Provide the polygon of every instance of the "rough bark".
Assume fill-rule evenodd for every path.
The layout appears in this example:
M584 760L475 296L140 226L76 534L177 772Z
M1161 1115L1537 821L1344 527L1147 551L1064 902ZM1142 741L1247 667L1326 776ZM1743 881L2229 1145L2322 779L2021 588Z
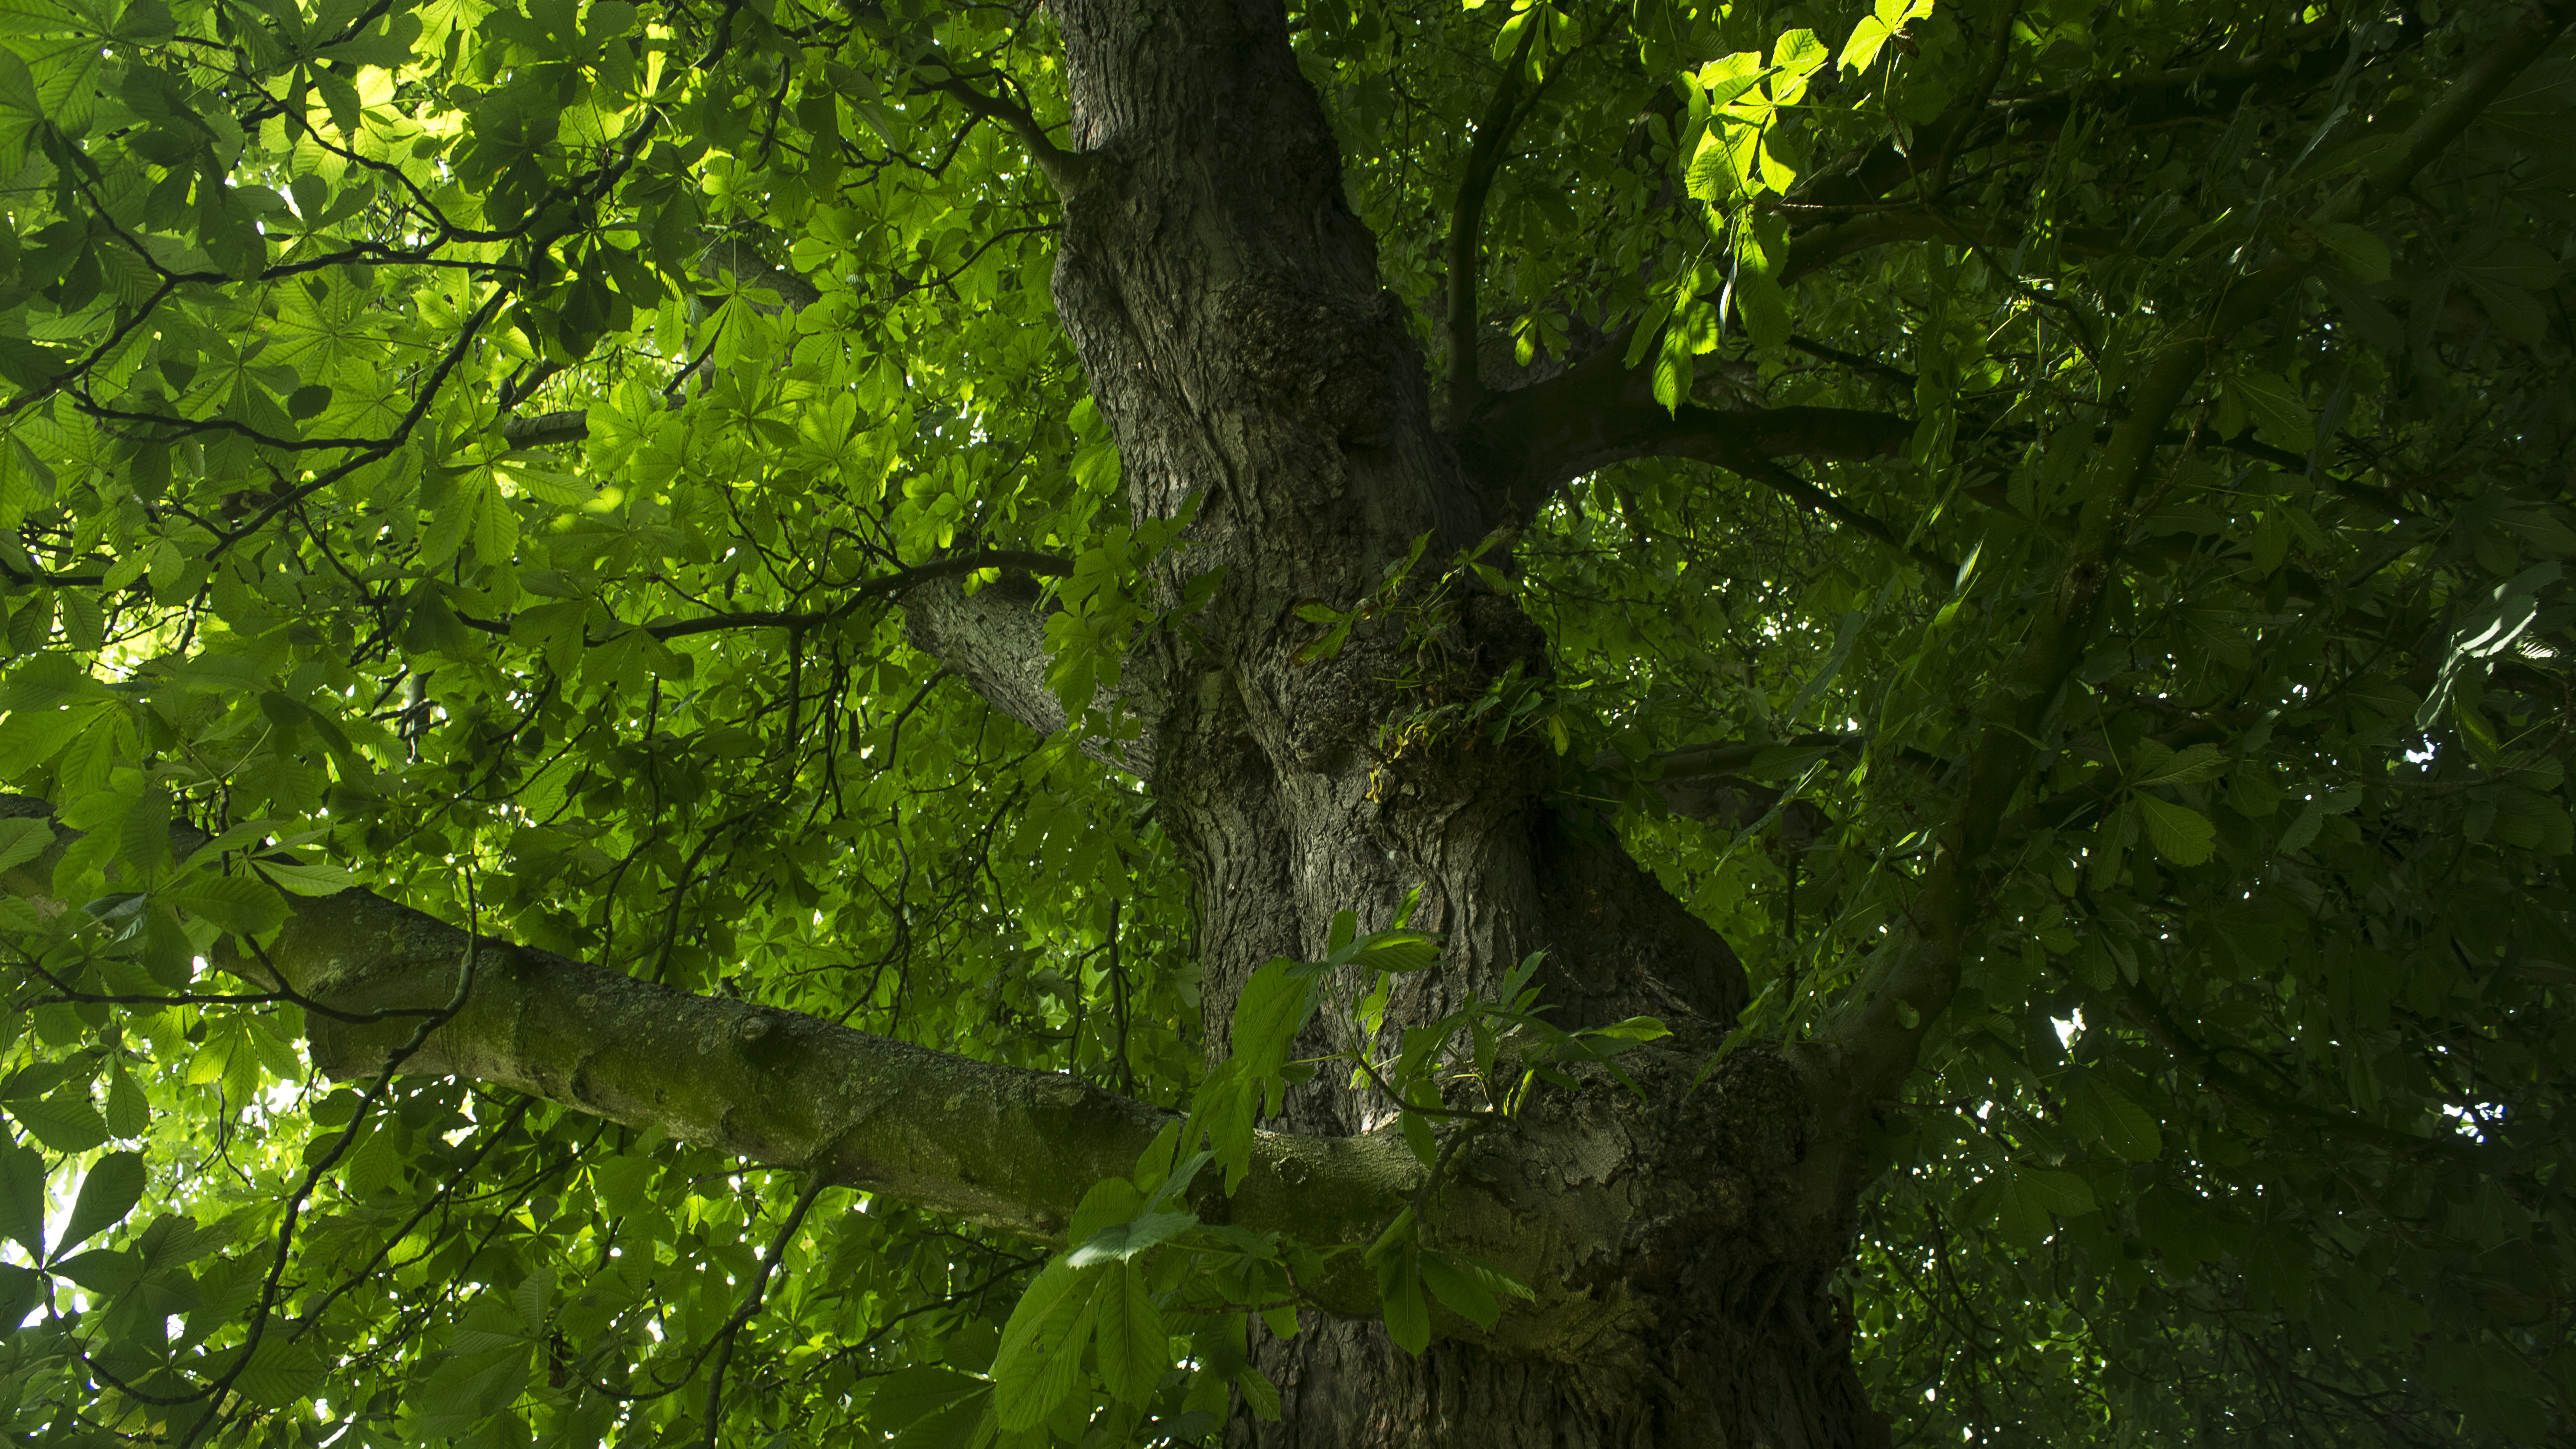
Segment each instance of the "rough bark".
M1251 969L1274 955L1317 957L1336 910L1379 924L1418 886L1417 923L1444 936L1444 964L1406 980L1391 1019L1435 1019L1538 950L1554 1021L1574 1027L1652 1013L1703 1049L1743 1004L1746 984L1730 950L1639 870L1600 821L1550 786L1554 760L1538 742L1437 727L1436 706L1476 697L1511 670L1546 678L1546 642L1512 600L1473 586L1432 638L1394 614L1360 630L1335 658L1297 662L1316 630L1290 616L1300 600L1350 606L1427 535L1413 589L1522 509L1580 447L1542 461L1490 405L1453 436L1435 423L1427 375L1397 303L1377 283L1373 240L1347 209L1331 131L1294 61L1280 8L1253 0L1138 9L1097 0L1056 0L1082 182L1069 192L1054 295L1121 452L1133 510L1157 518L1198 502L1187 568L1227 570L1190 648L1162 639L1154 794L1197 885L1210 1052L1226 1052L1231 1001ZM1594 1302L1596 1329L1447 1339L1416 1360L1371 1321L1317 1319L1293 1339L1258 1342L1255 1360L1284 1388L1289 1414L1275 1425L1237 1414L1228 1442L1280 1446L1866 1443L1883 1431L1861 1400L1823 1288L1849 1242L1844 1174L1812 1153L1804 1085L1780 1058L1750 1055L1695 1095L1683 1075L1660 1077L1648 1108L1601 1088L1556 1106L1586 1131L1532 1127L1469 1155L1466 1178L1513 1183L1529 1202L1593 1187L1631 1204L1632 1223L1542 1290L1563 1322L1595 1322L1565 1305ZM1291 1096L1282 1127L1331 1136L1368 1131L1385 1108L1324 1075ZM1482 1228L1453 1213L1440 1232L1460 1245L1524 1242L1551 1218L1534 1210ZM1622 437L1593 445L1601 460L1645 446ZM1886 445L1875 435L1829 446L1866 453Z
M1027 576L1007 574L999 582L969 595L955 579L939 579L902 595L908 641L966 679L990 705L1039 734L1052 735L1067 727L1066 709L1046 679L1045 607L1042 595ZM1078 746L1091 757L1150 782L1155 774L1155 740L1149 727L1131 737L1112 738L1086 730ZM1093 709L1131 721L1160 712L1149 657L1130 669L1119 690L1100 689L1094 697Z

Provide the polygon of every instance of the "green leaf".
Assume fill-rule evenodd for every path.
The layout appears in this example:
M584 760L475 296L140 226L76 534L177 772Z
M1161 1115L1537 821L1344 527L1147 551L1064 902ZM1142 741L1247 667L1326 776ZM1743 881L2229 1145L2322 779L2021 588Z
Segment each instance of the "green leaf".
M44 1227L46 1171L42 1158L33 1150L14 1144L0 1144L0 1236L19 1243L40 1262L45 1255Z
M1628 1018L1608 1026L1584 1030L1580 1035L1589 1038L1599 1038L1629 1044L1641 1044L1670 1037L1673 1033L1663 1022L1653 1017L1638 1016Z
M0 46L0 170L14 174L20 166L25 141L32 130L44 122L44 108L34 77L23 59L10 47Z
M2199 783L2216 778L2225 768L2225 758L2217 746L2209 744L2194 745L2177 754L2154 741L2141 741L2133 761L2134 784L2142 787Z
M435 490L440 501L433 505L432 521L422 536L419 559L425 567L439 567L454 558L477 521L484 489L474 483L448 479L441 488L428 483L423 486L423 499L426 504Z
M2271 442L2290 451L2305 454L2314 448L2316 442L2313 417L2299 393L2277 373L2251 372L2237 376L2230 384L2231 392L2241 400Z
M84 1152L107 1141L109 1136L104 1119L92 1103L86 1080L67 1083L42 1099L11 1101L7 1110L49 1150L68 1153Z
M272 1333L261 1338L252 1360L235 1381L237 1390L257 1403L274 1410L291 1410L323 1389L330 1378L330 1367L310 1344L290 1341L286 1334Z
M1424 1290L1419 1251L1412 1243L1392 1245L1377 1257L1376 1264L1384 1318L1391 1339L1409 1353L1419 1355L1430 1342L1429 1308Z
M147 1177L141 1154L129 1151L109 1154L92 1163L84 1177L81 1189L55 1249L59 1254L123 1220L139 1202Z
M991 1371L996 1416L1003 1430L1022 1431L1041 1425L1072 1390L1094 1322L1094 1279L1060 1259L1051 1263L1026 1290L1007 1323Z
M0 1265L0 1338L4 1338L26 1319L46 1295L50 1285L45 1275L31 1268L14 1265Z
M1069 1240L1080 1243L1107 1227L1126 1223L1138 1215L1147 1205L1143 1189L1122 1178L1108 1178L1094 1184L1078 1203L1069 1225Z
M2285 855L2298 852L2312 842L2328 816L2348 813L2360 802L2358 792L2336 792L2310 798L2276 843L2277 852Z
M519 527L515 511L494 482L484 478L473 490L475 497L474 541L477 555L487 565L503 565L515 559L518 551Z
M359 884L355 875L344 868L329 862L306 862L273 856L255 858L253 864L260 873L288 892L309 897L329 896Z
M1313 1014L1317 1004L1315 983L1296 974L1296 963L1275 957L1254 971L1239 994L1234 1012L1233 1055L1247 1083L1268 1093L1268 1112L1278 1111L1281 1068L1285 1065L1292 1042Z
M118 821L116 860L132 873L127 879L139 885L151 879L170 861L171 800L166 791L148 786L137 795Z
M1145 1279L1135 1264L1123 1262L1103 1276L1094 1297L1098 1339L1096 1359L1101 1376L1112 1396L1124 1402L1143 1403L1171 1365L1170 1343L1160 1313L1147 1290Z
M0 872L23 864L39 855L53 843L55 836L49 825L41 819L22 817L0 821Z
M1775 74L1769 87L1775 104L1784 106L1794 104L1803 97L1810 76L1830 60L1832 53L1818 38L1812 29L1802 27L1783 32L1772 48L1771 66Z
M2105 1084L2099 1076L2087 1073L2071 1094L2067 1105L2078 1132L2088 1140L2099 1142L2129 1162L2153 1161L2161 1152L2161 1135L2155 1118L2132 1100Z
M2143 819L2150 840L2159 856L2177 865L2188 866L2199 865L2208 860L2213 852L2214 827L2207 818L2195 810L2145 794L2132 796Z
M141 1136L150 1127L150 1113L146 1095L131 1074L119 1068L111 1074L104 1116L112 1136L128 1140Z
M132 1288L140 1274L140 1265L132 1253L102 1249L65 1257L50 1265L49 1271L93 1292L104 1295L119 1295Z
M986 1381L939 1365L915 1365L878 1379L865 1409L867 1427L882 1433L900 1431L988 1387Z
M241 875L227 876L201 872L190 875L156 893L161 900L230 932L261 935L284 923L288 905L275 890L256 878Z
M2359 281L2373 283L2386 281L2390 272L2390 259L2387 244L2367 228L2349 223L2333 223L2318 228L2319 239L2329 255L2339 267Z
M2036 1250L2054 1230L2055 1217L2074 1218L2097 1210L2091 1187L2076 1173L2010 1165L1982 1186L1988 1218L2007 1242L2026 1250Z
M1261 1089L1247 1079L1241 1058L1230 1058L1211 1070L1194 1093L1191 1121L1193 1131L1203 1130L1226 1175L1226 1191L1231 1194L1246 1174L1255 1137L1255 1121L1260 1104Z
M1366 968L1394 973L1403 973L1422 969L1435 963L1439 958L1440 947L1438 938L1414 932L1384 932L1370 937L1353 954L1352 960Z
M1689 401L1695 378L1695 361L1692 347L1680 328L1667 331L1663 344L1658 349L1651 382L1651 394L1654 401L1670 414Z
M1147 1212L1132 1222L1116 1222L1091 1235L1068 1258L1077 1269L1090 1269L1093 1263L1121 1261L1198 1226L1198 1215L1193 1212Z
M1490 1328L1499 1316L1500 1306L1493 1294L1475 1273L1435 1252L1426 1251L1420 1257L1420 1267L1424 1281L1440 1303L1482 1328Z
M1237 1371L1231 1381L1257 1419L1267 1422L1275 1422L1281 1419L1282 1403L1278 1390L1258 1369L1247 1366Z
M1147 1212L1130 1221L1112 1224L1091 1235L1070 1253L1067 1261L1076 1269L1110 1261L1125 1261L1199 1224L1198 1216L1190 1213Z

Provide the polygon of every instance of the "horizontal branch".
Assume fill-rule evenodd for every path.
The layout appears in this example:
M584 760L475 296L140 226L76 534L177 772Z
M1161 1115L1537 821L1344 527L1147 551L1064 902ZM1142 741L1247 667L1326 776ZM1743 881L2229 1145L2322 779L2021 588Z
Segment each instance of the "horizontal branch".
M646 632L661 640L737 628L758 627L809 628L835 622L871 600L895 597L926 583L994 569L1047 577L1064 577L1072 572L1072 562L1057 556L1023 550L983 549L897 570L847 589L841 601L829 609L802 611L750 611L708 615L647 626Z
M513 450L585 441L589 438L586 409L556 411L532 416L516 416L505 419L502 424L503 437Z
M1930 550L1916 546L1888 524L1821 487L1810 483L1760 452L1713 448L1709 460L1778 492L1805 507L1824 514L1851 529L1916 560L1938 577L1956 577L1960 565ZM1704 410L1683 408L1683 417Z
M2457 1136L2426 1136L2301 1102L2277 1092L2226 1066L2219 1052L2196 1040L2143 984L2120 979L2115 986L2131 1018L2165 1050L2184 1061L2203 1081L2261 1112L2301 1124L2325 1137L2474 1166L2483 1166L2484 1152Z
M1082 1194L1103 1178L1127 1175L1172 1114L1064 1075L975 1061L759 1004L683 993L606 969L467 932L361 889L300 901L262 963L222 963L351 1015L441 1009L454 1000L470 951L472 980L461 1007L401 1066L405 1074L462 1077L755 1161L822 1174L825 1180L1044 1242L1061 1243ZM1421 1169L1393 1134L1347 1139L1261 1134L1251 1174L1232 1199L1200 1203L1203 1214L1257 1228L1289 1229L1317 1243L1367 1241L1420 1187ZM373 1076L416 1029L410 1015L359 1025L308 1015L308 1048L317 1073L336 1080Z
M1605 346L1576 365L1535 386L1492 395L1452 436L1453 443L1512 515L1527 517L1564 483L1621 460L1652 456L1691 457L1739 470L1731 459L1803 457L1855 460L1892 456L1910 439L1916 424L1896 414L1824 407L1797 407L1727 411L1684 405L1677 413L1653 399L1650 374L1626 366L1622 346Z
M805 1185L844 1186L1046 1244L1066 1244L1074 1214L1092 1186L1134 1173L1147 1149L1182 1117L1064 1074L973 1060L755 1002L684 992L457 926L359 887L320 897L285 897L285 923L256 951L226 936L210 954L214 967L303 1006L308 1061L320 1079L440 1076L462 1079L814 1179ZM1481 1334L1458 1321L1441 1329L1531 1354L1580 1350L1638 1313L1624 1277L1601 1266L1663 1242L1670 1201L1622 1171L1560 1172L1561 1163L1619 1164L1716 1109L1717 1098L1779 1086L1748 1051L1697 1095L1679 1089L1707 1064L1696 1054L1648 1046L1624 1057L1632 1076L1667 1084L1629 1109L1620 1095L1599 1111L1554 1098L1471 1133L1448 1173L1429 1174L1394 1125L1351 1137L1255 1131L1243 1175L1229 1192L1213 1170L1184 1189L1185 1206L1207 1224L1283 1234L1328 1253L1323 1272L1296 1284L1301 1301L1340 1315L1380 1312L1376 1275L1358 1253L1409 1208L1443 1247L1487 1259L1531 1287L1537 1298ZM58 828L48 849L0 874L0 886L56 919L66 907L51 896L56 866L80 833ZM47 818L45 801L0 794L0 818ZM207 843L192 825L173 825L172 846L184 856ZM1610 1092L1608 1075L1585 1070L1597 1090Z

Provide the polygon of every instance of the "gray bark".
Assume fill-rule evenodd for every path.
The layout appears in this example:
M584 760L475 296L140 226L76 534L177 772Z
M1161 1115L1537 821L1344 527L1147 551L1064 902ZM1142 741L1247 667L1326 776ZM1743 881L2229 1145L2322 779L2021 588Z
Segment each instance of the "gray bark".
M1317 631L1290 614L1301 600L1350 607L1422 536L1426 577L1529 506L1548 464L1488 406L1453 435L1435 425L1425 370L1398 305L1377 283L1373 240L1346 207L1331 131L1297 67L1276 5L1214 1L1142 10L1099 0L1052 0L1066 52L1074 172L1055 282L1057 307L1117 438L1135 516L1168 517L1197 500L1187 568L1227 570L1190 641L1158 639L1154 795L1196 883L1210 1054L1225 1053L1232 1001L1251 970L1272 956L1319 957L1336 910L1379 925L1419 886L1418 924L1444 936L1443 964L1405 980L1390 1019L1428 1021L1496 985L1530 951L1548 953L1541 984L1559 1024L1581 1027L1640 1013L1665 1017L1685 1050L1710 1047L1744 1002L1745 979L1727 945L1661 891L1585 808L1551 787L1557 764L1542 742L1436 728L1435 706L1475 698L1509 671L1547 678L1546 640L1512 600L1471 584L1436 632L1381 618L1332 660L1296 661ZM1236 1415L1227 1442L1268 1446L1861 1444L1885 1433L1860 1396L1824 1287L1848 1251L1851 1199L1841 1154L1815 1136L1808 1085L1778 1056L1749 1055L1695 1096L1683 1076L1657 1076L1653 1110L1600 1090L1554 1108L1594 1124L1553 1149L1545 1132L1478 1144L1461 1176L1519 1185L1531 1198L1605 1187L1653 1227L1597 1237L1600 1250L1541 1290L1554 1303L1617 1301L1600 1331L1529 1340L1450 1338L1418 1360L1393 1346L1375 1322L1332 1319L1254 1349L1289 1405L1277 1424ZM1332 1136L1370 1131L1387 1109L1326 1073L1291 1095L1283 1127Z
M1047 682L1046 607L1042 594L1027 576L1006 574L1002 580L970 595L956 579L941 579L908 591L902 597L908 641L966 679L991 706L1039 734L1054 735L1069 724L1063 703ZM1151 686L1152 654L1141 650L1130 662L1120 688L1096 691L1091 708L1104 717L1135 722L1140 728L1135 737L1114 739L1086 731L1078 745L1086 755L1151 783L1155 772L1155 725L1160 714L1159 691Z

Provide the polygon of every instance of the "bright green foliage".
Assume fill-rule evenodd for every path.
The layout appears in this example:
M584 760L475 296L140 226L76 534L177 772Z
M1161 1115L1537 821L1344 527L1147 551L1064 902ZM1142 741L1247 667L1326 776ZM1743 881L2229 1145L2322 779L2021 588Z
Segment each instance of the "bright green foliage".
M1057 204L1017 141L955 96L1004 88L1059 127L1062 66L1045 21L991 8L455 0L12 0L0 9L0 566L7 593L0 771L56 820L0 819L0 869L51 873L0 902L8 1009L0 1011L0 1421L40 1444L744 1443L1193 1441L1227 1410L1279 1411L1224 1303L1276 1310L1304 1247L1199 1227L1167 1202L1204 1156L1108 1185L1055 1257L463 1084L311 1081L300 1014L202 963L349 882L534 945L1196 1110L1236 1153L1309 1012L1370 1009L1280 962L1235 1006L1240 1053L1205 1092L1189 899L1145 795L1061 738L1037 740L906 644L887 578L991 548L1053 558L1055 690L1081 711L1155 614L1138 580L1177 528L1138 519L1045 291ZM1360 1L1291 11L1390 287L1433 347L1449 196L1503 65L1537 88L1486 206L1481 300L1524 364L1609 338L1668 409L1833 404L1906 420L1894 457L1802 467L1886 538L1707 464L1643 459L1577 480L1519 534L1509 585L1551 634L1558 674L1497 705L1556 739L1570 793L1617 801L1630 845L1744 956L1758 996L1734 1042L1800 1037L1908 935L1972 749L2028 702L2036 758L2003 805L1966 970L1886 1131L1849 1290L1862 1371L1903 1434L2004 1444L2563 1442L2576 1393L2564 1115L2575 1052L2568 472L2576 65L2561 42L2391 202L2352 222L2308 224L2324 195L2370 169L2518 6L2244 7L2225 0L1414 6ZM1654 1033L1549 1038L1538 1003L1507 991L1376 1060L1426 1161L1475 1123L1436 1118L1435 1072L1474 1074L1496 1113L1560 1062ZM2103 482L2125 391L2272 254L2315 262L2285 300L2211 350L2134 498ZM1439 1254L1407 1215L1364 1255L1400 1342L1494 1314L1510 1280ZM2007 669L2097 521L2115 542L2106 620L2059 695L2025 701ZM1739 739L1763 809L1712 823L1669 814L1653 780L1662 751ZM1428 958L1347 927L1335 962L1400 972ZM1858 196L1828 184L1873 153L1912 179Z

